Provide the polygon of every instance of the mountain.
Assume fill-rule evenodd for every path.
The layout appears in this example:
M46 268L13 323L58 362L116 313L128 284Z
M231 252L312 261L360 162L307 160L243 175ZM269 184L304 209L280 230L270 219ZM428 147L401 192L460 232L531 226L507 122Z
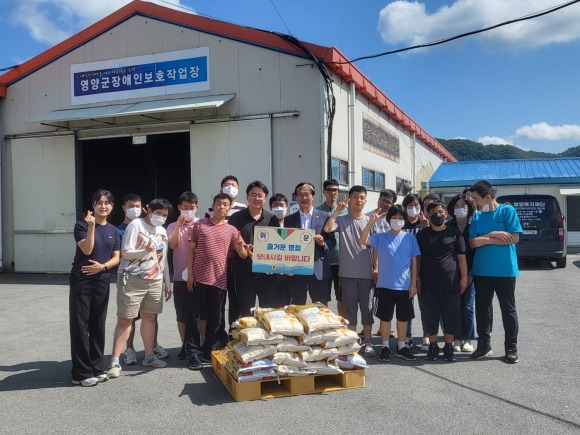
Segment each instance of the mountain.
M490 160L513 159L546 158L575 157L580 157L580 146L571 148L561 153L551 153L532 151L526 151L511 145L487 145L466 139L437 139L458 161L475 160Z

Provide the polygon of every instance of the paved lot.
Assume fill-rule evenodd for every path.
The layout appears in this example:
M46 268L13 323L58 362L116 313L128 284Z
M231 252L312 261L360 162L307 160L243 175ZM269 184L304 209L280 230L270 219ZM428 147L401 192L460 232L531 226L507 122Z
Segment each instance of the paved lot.
M577 344L580 294L580 254L569 255L568 268L561 270L541 262L523 264L517 287L517 301L520 320L519 352L521 363L514 365L503 364L503 335L498 306L492 344L496 353L492 358L474 362L462 353L456 363L427 363L422 352L414 364L394 358L387 365L370 358L366 388L315 395L236 403L208 366L200 372L189 371L176 357L179 343L172 303L168 303L160 318L160 342L171 351L166 369L148 369L138 366L125 367L122 376L90 389L71 386L68 323L68 288L66 276L34 275L0 275L0 433L155 433L209 432L226 434L303 433L330 434L378 431L382 432L443 434L454 433L578 433L580 429L580 375ZM112 284L107 331L112 338L115 319L115 288ZM420 322L416 322L414 336L421 336ZM135 348L142 350L142 343L137 339ZM105 346L110 353L110 338Z

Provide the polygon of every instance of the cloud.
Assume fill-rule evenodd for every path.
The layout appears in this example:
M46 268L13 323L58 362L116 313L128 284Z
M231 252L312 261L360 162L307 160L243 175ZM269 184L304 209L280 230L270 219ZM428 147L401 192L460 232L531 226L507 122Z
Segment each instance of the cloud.
M557 4L554 0L457 0L448 5L442 6L433 13L427 11L425 2L399 0L388 4L380 11L378 29L384 41L391 45L417 45L435 41L470 31L477 30L544 10ZM580 6L576 4L565 9L533 19L509 25L473 36L479 38L488 49L504 50L540 47L550 44L567 42L580 39L580 27L577 23L580 19Z
M129 3L132 0L19 0L18 6L14 10L11 17L15 25L23 26L27 28L32 38L40 42L52 45L60 42ZM188 11L180 6L184 6L180 0L148 0L152 3L156 3L166 7L171 7L183 11Z
M580 140L580 125L573 125L565 124L552 126L545 122L541 122L535 124L523 126L516 130L516 136L521 137L525 137L531 140L548 140L552 141L565 140Z
M485 145L515 145L509 140L505 139L501 137L493 136L485 136L478 138L476 141L481 143Z

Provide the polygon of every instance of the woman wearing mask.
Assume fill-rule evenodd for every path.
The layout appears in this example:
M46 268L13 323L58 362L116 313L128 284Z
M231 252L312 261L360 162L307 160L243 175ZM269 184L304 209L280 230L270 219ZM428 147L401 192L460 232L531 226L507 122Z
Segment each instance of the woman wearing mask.
M402 204L405 209L407 213L407 218L403 230L415 234L422 228L428 226L428 221L425 217L422 211L423 207L423 201L418 194L408 194L404 199Z
M466 244L466 256L468 271L468 282L466 290L461 296L461 317L459 333L454 343L454 351L473 352L473 347L471 341L475 339L475 323L474 312L475 290L472 273L473 260L475 251L469 244L469 235L471 218L476 211L476 207L474 202L469 195L463 194L459 194L452 198L447 207L449 217L455 218L447 222L449 226L459 229L462 233Z
M72 384L84 386L93 386L108 379L106 372L107 368L104 358L105 326L108 305L110 284L110 270L119 264L120 252L120 240L116 227L106 221L114 207L114 196L107 190L100 189L93 194L92 201L93 212L88 211L84 219L75 224L74 235L77 246L70 278L69 310L72 370Z
M408 194L403 200L402 204L407 214L403 231L416 235L419 230L428 226L429 222L426 218L423 212L423 201L419 195L415 194ZM411 318L408 323L407 337L406 342L409 348L413 347L412 332L412 328L413 322ZM421 350L427 351L429 346L429 341L425 334L422 341ZM419 293L418 297L421 313L423 313L422 304L422 297ZM426 331L424 327L422 331Z
M158 359L154 352L155 324L156 316L162 312L163 302L163 290L167 301L171 296L169 272L166 262L168 242L166 230L163 226L172 207L166 199L159 198L151 201L146 208L147 213L145 217L131 221L124 234L121 249L125 284L122 297L118 298L117 314L118 318L114 336L113 350L108 374L110 378L119 377L121 370L119 359L120 354L124 348L128 337L132 321L140 312L141 318L141 333L145 350L145 356L141 365L159 368L166 367L166 363Z

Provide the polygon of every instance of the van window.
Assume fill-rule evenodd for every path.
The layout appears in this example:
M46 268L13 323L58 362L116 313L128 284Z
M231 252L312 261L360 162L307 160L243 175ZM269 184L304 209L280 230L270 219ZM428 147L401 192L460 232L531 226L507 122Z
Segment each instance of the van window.
M518 214L523 229L552 228L557 227L557 212L554 200L537 199L539 200L517 200L512 203Z

